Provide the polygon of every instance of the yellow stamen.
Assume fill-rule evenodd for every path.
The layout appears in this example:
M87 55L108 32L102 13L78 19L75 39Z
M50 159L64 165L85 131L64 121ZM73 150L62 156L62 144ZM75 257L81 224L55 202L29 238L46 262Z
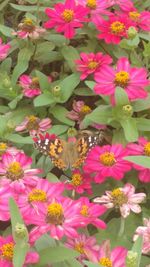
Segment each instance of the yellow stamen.
M123 204L127 203L128 199L126 195L118 188L116 189L115 189L111 192L111 196L113 200L114 205L118 207L118 206L122 206Z
M20 163L18 162L14 162L10 163L7 170L7 174L6 174L9 179L15 181L13 180L18 180L22 178L24 174L23 170Z
M7 243L1 246L0 248L1 254L2 252L1 257L5 259L5 260L12 261L13 257L14 247L14 243L12 242L8 243Z
M47 212L47 222L53 224L57 225L61 225L63 223L64 219L63 209L62 205L56 202L55 203L51 203L53 204L48 205Z
M86 217L89 215L88 206L87 205L83 205L80 211L80 214Z
M127 86L130 79L129 73L125 71L119 71L121 72L117 72L115 75L115 80L114 81L117 87L118 86L125 88Z
M28 115L28 121L26 126L27 130L30 130L28 131L33 130L38 130L39 128L39 118L38 118L35 116L34 115L30 115L29 117Z
M84 244L81 242L77 243L76 243L74 247L75 250L82 254L84 254Z
M28 201L31 202L39 201L40 202L46 202L47 200L46 192L42 190L38 189L34 189L29 193L28 197Z
M32 80L32 84L31 85L33 89L39 87L39 78L37 77L33 77Z
M144 146L144 152L146 156L150 156L150 142L147 142Z
M32 26L34 24L32 19L28 18L25 18L23 21L23 22L25 25Z
M74 11L70 9L65 9L62 14L62 18L63 18L65 22L69 23L70 22L74 19Z
M124 31L125 33L125 27L124 23L123 23L119 21L117 21L113 22L110 26L111 33L112 33L116 35L119 35L123 33Z
M4 154L3 153L7 150L7 146L8 147L6 143L1 142L0 145L0 156Z
M105 257L104 257L99 260L99 264L105 267L113 267L112 262L109 258Z
M91 61L93 60L89 61L88 66L88 68L92 70L96 69L99 65L99 63L95 61Z
M87 114L91 112L91 108L87 105L86 105L82 106L82 107L80 112L86 114Z
M96 0L87 0L87 5L85 5L91 9L96 9L97 5Z
M142 15L138 12L134 11L130 12L129 11L129 15L130 19L131 19L136 22L138 22L141 16Z
M77 173L73 174L71 179L72 179L71 183L75 186L78 186L82 184L83 180L83 178L81 174Z
M100 155L100 162L105 166L113 166L114 165L116 161L115 158L114 153L110 152L106 152Z

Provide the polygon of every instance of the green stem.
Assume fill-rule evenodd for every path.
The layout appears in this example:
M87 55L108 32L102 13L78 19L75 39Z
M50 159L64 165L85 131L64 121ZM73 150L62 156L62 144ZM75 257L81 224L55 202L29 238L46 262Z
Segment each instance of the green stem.
M120 237L124 234L125 226L125 219L122 217L121 216L120 227L118 235Z

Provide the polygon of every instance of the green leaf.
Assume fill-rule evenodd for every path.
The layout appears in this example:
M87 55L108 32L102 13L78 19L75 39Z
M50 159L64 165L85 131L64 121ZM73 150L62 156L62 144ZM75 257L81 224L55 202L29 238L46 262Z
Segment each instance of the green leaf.
M92 81L85 81L85 84L92 90L93 90L95 85L96 85L96 83Z
M46 65L47 60L49 57L49 53L55 48L55 44L52 42L45 41L47 42L43 42L37 45L36 53L35 54L35 58L34 56L35 60L37 60L39 62L45 62Z
M0 71L3 72L9 73L11 69L12 63L12 59L9 57L4 60L3 61L0 66Z
M23 220L18 207L14 199L12 198L10 198L9 201L9 205L11 217L11 222L13 230L14 232L17 223L22 224L24 224Z
M130 142L134 142L138 140L138 133L136 119L132 118L125 119L124 117L124 119L120 121L120 123L123 129L124 129L124 133L127 141Z
M117 87L115 91L115 97L116 103L119 107L120 106L126 105L130 103L128 97L128 96L123 88L119 87Z
M19 101L23 98L23 94L21 94L19 95L8 104L8 105L11 109L15 109Z
M138 118L136 119L137 123L137 127L139 131L150 131L150 120L145 118Z
M21 135L17 134L9 134L11 135L7 135L6 138L8 140L14 143L23 144L33 144L33 141L31 137L30 136L28 137L22 137Z
M64 125L53 125L55 126L51 126L53 127L49 129L48 132L52 134L61 135L65 133L68 129L68 126Z
M150 158L146 156L128 156L123 159L127 160L128 160L128 161L144 167L147 168L149 168L150 170Z
M43 93L45 94L42 94L36 97L33 102L35 107L40 107L54 104L55 102L55 100L52 94L48 93Z
M58 46L62 47L62 46L67 44L68 41L63 35L59 34L51 34L50 32L46 32L43 38L46 40L53 42L56 46Z
M22 267L24 264L27 252L28 252L29 248L30 247L28 243L23 243L21 244L16 244L14 248L13 262L13 266L16 267Z
M65 124L70 126L74 126L75 122L71 120L68 118L67 117L68 110L63 107L64 106L57 105L50 111L57 120L64 123Z
M77 89L76 88L74 92L76 95L83 96L95 96L95 94L91 89L87 88L78 88Z
M86 266L91 267L104 267L98 263L96 263L98 264L87 261L84 261L84 264L85 262Z
M75 48L71 46L64 46L61 51L61 52L63 56L67 62L71 70L74 71L76 70L76 65L75 60L79 59L80 58L79 54Z
M132 103L133 108L135 112L137 112L145 110L150 108L150 93L147 98L143 100L142 98L142 100L138 100Z
M143 239L140 235L134 244L132 248L133 253L134 252L137 252L137 257L138 255L137 262L137 267L140 267L141 257L142 253Z
M59 52L55 51L51 51L47 52L46 50L47 54L46 52L44 58L41 53L39 57L37 54L34 59L36 60L41 64L45 65L50 63L54 61L58 61L62 60L62 57Z
M61 94L62 94L59 102L63 103L67 101L70 97L72 94L74 90L80 82L79 74L78 73L74 73L67 77L62 81L57 85L59 85L61 90Z
M13 38L12 37L12 32L15 31L11 28L0 24L0 32L5 36Z
M36 70L35 72L37 77L38 77L40 85L40 89L41 88L43 92L49 90L50 88L50 82L48 80L48 76L47 76L41 72Z
M37 11L37 5L33 6L22 5L18 5L11 3L10 5L15 9L21 11L22 11L29 12L27 11L32 12ZM41 7L40 6L39 11L45 11L45 8L47 7Z
M8 4L10 0L4 0L0 5L0 11L2 11L7 4Z

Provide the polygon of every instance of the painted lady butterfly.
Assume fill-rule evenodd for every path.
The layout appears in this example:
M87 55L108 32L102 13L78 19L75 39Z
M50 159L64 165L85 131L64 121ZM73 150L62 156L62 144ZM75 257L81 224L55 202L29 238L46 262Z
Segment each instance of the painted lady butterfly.
M72 138L71 141L67 142L64 140L59 138L55 135L53 134L51 135L47 133L45 135L39 135L39 138L34 138L35 146L35 148L39 150L42 153L50 157L53 164L60 169L65 170L69 168L72 169L79 168L84 162L88 153L91 148L97 145L101 145L104 139L104 133L103 131L99 131L98 133L92 135L91 132L87 131L83 131L76 137L78 138Z

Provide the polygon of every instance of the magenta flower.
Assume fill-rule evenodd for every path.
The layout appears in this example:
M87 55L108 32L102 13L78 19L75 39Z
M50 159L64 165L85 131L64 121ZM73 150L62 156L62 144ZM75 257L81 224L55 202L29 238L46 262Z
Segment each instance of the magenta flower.
M51 128L52 127L51 123L51 119L49 118L47 118L40 120L41 119L33 115L29 115L31 116L26 117L22 123L15 128L16 131L18 132L22 131L26 130L24 131L29 131L30 135L34 136L42 132L44 132Z
M85 221L83 222L87 224L85 225L92 224L98 228L105 229L106 227L106 226L105 222L98 218L100 216L106 212L106 208L104 206L95 204L94 203L90 203L89 199L85 197L80 197L80 199L76 202L78 202L78 206L79 212L78 210L80 217L80 221Z
M2 42L2 38L0 38L0 61L4 60L7 56L11 47L10 44L3 44Z
M150 141L143 137L140 137L138 140L138 144L133 144L135 143L128 144L128 146L127 147L130 154L131 155L141 155L150 157ZM133 163L133 167L137 170L139 170L139 179L141 182L148 183L150 182L150 169L144 167Z
M20 75L19 82L20 85L23 89L23 95L29 98L32 98L41 94L40 86L39 81L40 80L36 77L31 78L29 75L22 75L21 77Z
M130 26L132 26L132 23L124 16L114 15L112 14L109 18L108 20L103 19L99 17L96 17L94 21L95 24L100 33L98 36L99 39L104 39L105 42L109 44L111 43L115 44L119 44L122 38L127 38L127 31Z
M10 146L6 143L2 142L0 142L0 161L2 156L2 155L7 152L14 155L18 153L20 150L19 151L16 147Z
M131 21L135 24L135 26L145 31L150 31L150 12L148 11L144 11L140 12L138 11L134 8L135 9L131 9L128 13L128 16Z
M91 194L92 192L91 182L91 178L90 176L83 173L83 174L78 170L74 170L71 177L71 178L72 179L67 181L65 186L67 190L72 190L78 193L79 194L83 194L84 192L88 192L86 193Z
M17 203L19 208L21 212L25 222L28 224L30 224L30 219L40 212L39 210L40 206L37 204L42 203L48 203L52 200L50 199L57 199L57 197L61 197L60 196L64 190L64 184L62 183L51 183L46 180L40 179L39 179L35 187L33 188L31 188L27 187L26 189L22 194L18 196Z
M75 1L73 0L66 0L65 3L59 3L54 6L54 9L47 8L45 11L48 16L51 19L45 23L45 27L46 29L51 28L56 28L56 31L59 32L64 32L65 37L69 39L73 38L75 34L75 28L80 28L83 26L83 22L84 22L88 21L86 17L89 11L89 9L84 7L81 5L77 5Z
M129 11L130 9L134 7L133 2L130 0L125 0L127 1L121 0L108 0L108 2L109 6L118 5L120 8L121 9L124 11Z
M6 153L2 155L2 160L0 163L0 177L1 175L0 185L4 187L5 188L10 186L14 191L19 193L23 191L29 186L34 187L39 179L40 178L36 175L42 172L40 169L29 169L31 168L32 160L31 158L26 156L23 152L19 152L16 154L11 154L7 152Z
M136 239L140 236L144 237L143 238L143 244L142 253L148 255L150 254L150 219L148 219L144 218L144 226L141 226L137 227L135 234L133 238L134 241L136 241Z
M131 164L127 161L123 159L124 157L128 155L128 153L126 149L120 144L117 144L113 145L106 145L101 147L97 146L92 149L89 153L86 160L85 159L85 164L84 169L85 173L96 173L95 180L96 182L100 183L104 182L106 178L111 177L117 180L119 180L123 178L125 173L129 171L131 168Z
M135 193L135 187L132 185L128 183L123 188L119 188L115 189L112 191L106 191L106 195L104 195L101 197L97 197L93 200L95 204L96 203L104 204L107 208L111 208L115 207L115 208L120 210L121 216L125 218L130 215L130 211L132 211L135 213L139 213L141 212L141 208L138 204L142 202L146 198L146 194L142 193Z
M117 63L116 69L107 66L101 70L101 72L95 74L95 80L97 83L94 88L94 90L96 94L109 95L112 97L112 101L114 101L114 96L116 87L119 86L123 88L128 95L129 100L133 101L134 100L146 98L148 94L146 90L145 91L145 87L149 85L149 81L147 78L147 72L145 68L139 68L131 67L129 62L127 58L120 58Z
M6 237L0 237L0 265L4 267L12 267L14 266L12 261L13 259L14 249L15 243L12 236L8 236ZM26 267L31 264L35 264L38 263L39 259L39 257L38 253L34 252L28 252L25 259L25 263L24 263L23 267Z
M88 53L90 54L82 53L80 55L81 59L80 60L76 60L77 68L78 71L82 73L80 78L82 79L80 80L84 80L88 75L99 72L102 70L103 66L106 66L112 63L112 58L108 55L103 55L103 54L99 52L95 54L93 53Z
M99 252L97 254L97 259L96 263L98 263L102 266L113 267L126 267L125 260L126 262L127 250L127 249L123 247L117 247L111 250L110 247L110 243L107 239L106 241L104 241L100 248Z
M0 221L6 221L10 219L9 202L10 197L14 197L13 196L12 190L8 187L4 187L0 188L0 201L1 199L0 204Z
M91 261L96 261L97 251L98 253L99 247L96 243L96 238L91 236L86 236L85 234L81 234L76 238L72 239L68 239L66 244L64 244L68 247L77 251L81 254L78 258L78 259L82 264L82 260L87 260L87 259Z

